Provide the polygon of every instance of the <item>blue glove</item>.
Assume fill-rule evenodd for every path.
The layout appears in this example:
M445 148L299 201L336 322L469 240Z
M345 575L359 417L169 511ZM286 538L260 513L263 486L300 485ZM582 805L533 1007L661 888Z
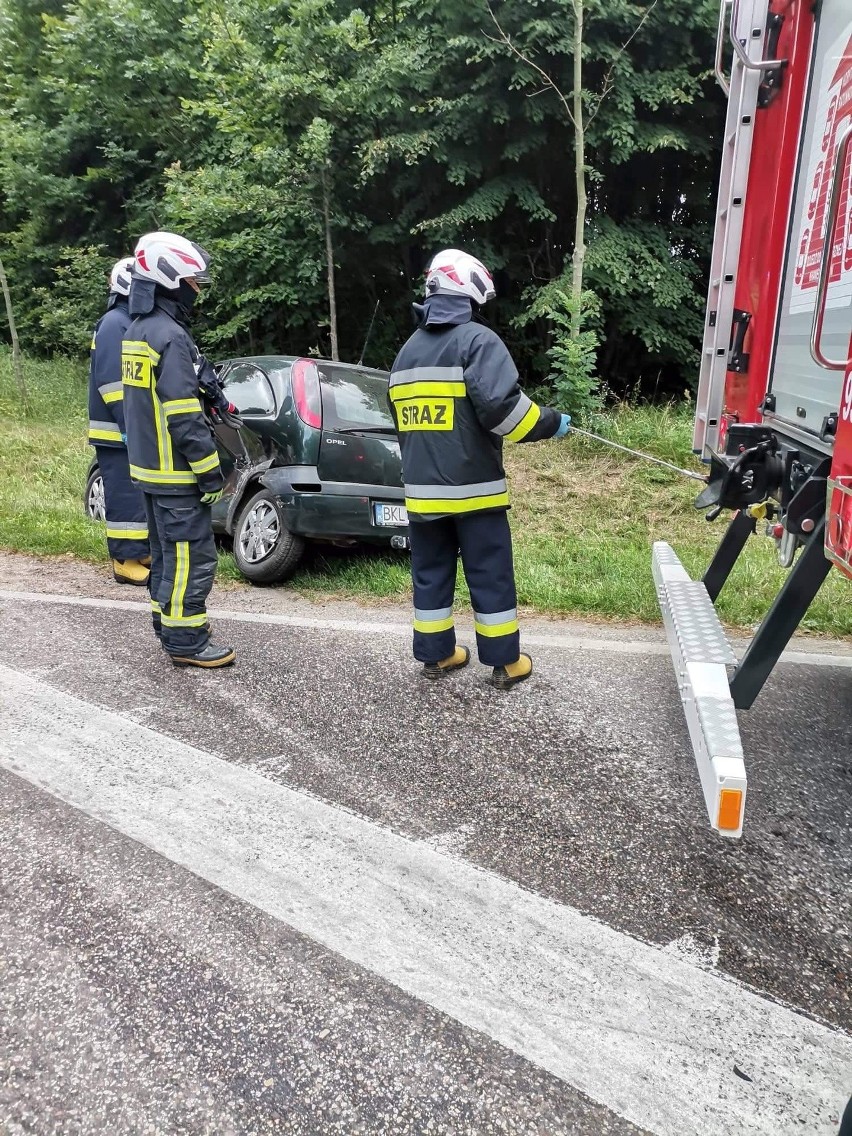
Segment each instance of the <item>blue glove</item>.
M571 420L571 415L563 413L561 416L561 423L554 436L557 438L561 438L568 434L570 430Z
M202 495L201 500L201 504L211 506L220 501L224 493L224 489L213 492L209 492Z
M121 437L122 441L126 446L127 443L127 434L125 433L121 433Z

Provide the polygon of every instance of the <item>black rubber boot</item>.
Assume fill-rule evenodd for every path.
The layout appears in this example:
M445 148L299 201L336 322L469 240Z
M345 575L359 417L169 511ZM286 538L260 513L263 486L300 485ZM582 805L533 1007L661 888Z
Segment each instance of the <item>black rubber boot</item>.
M470 650L466 647L456 646L453 655L437 663L429 664L424 664L423 669L425 676L431 679L436 679L449 672L466 666L470 659Z
M531 676L533 669L532 658L528 654L521 653L517 661L502 667L495 667L489 680L492 685L506 691Z
M182 656L171 656L173 665L177 667L195 667L211 669L231 665L235 660L235 650L230 647L218 647L209 642L202 650L192 655Z

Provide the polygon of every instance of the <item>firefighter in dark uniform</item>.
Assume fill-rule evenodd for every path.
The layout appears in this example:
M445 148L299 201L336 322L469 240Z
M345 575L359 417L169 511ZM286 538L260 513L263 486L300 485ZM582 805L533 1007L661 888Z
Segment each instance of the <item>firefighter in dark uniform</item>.
M397 356L391 372L390 395L399 434L410 535L414 599L414 655L431 678L468 664L470 650L456 645L452 608L459 550L473 605L478 655L482 663L493 668L491 683L506 690L532 673L531 656L520 652L511 538L508 520L509 497L502 457L503 441L526 442L567 434L571 417L536 405L519 389L518 373L504 344L493 331L472 320L474 302L479 306L495 296L492 277L480 261L458 250L447 250L434 257L427 275L425 305L415 305L419 326Z
M201 356L186 327L201 284L208 281L209 255L195 243L171 233L154 231L137 242L129 311L135 317L125 336L122 351L122 372L127 440L131 476L143 491L149 526L152 558L150 588L154 629L175 666L222 667L234 662L234 649L212 644L205 606L214 578L217 560L211 521L211 505L221 498L224 481L212 432L201 407L198 372Z
M104 490L107 545L115 579L118 583L145 586L149 580L148 525L142 492L131 480L126 446L121 373L122 338L131 322L128 306L133 258L123 258L114 265L111 273L108 309L96 326L92 337L88 400L89 414L89 444L94 447Z

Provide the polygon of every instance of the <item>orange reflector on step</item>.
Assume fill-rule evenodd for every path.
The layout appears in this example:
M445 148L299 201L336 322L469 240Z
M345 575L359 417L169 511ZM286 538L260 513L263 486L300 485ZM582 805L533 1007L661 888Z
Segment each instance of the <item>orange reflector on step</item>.
M741 826L741 819L743 803L743 791L738 789L721 789L718 812L718 829L725 831L737 831Z

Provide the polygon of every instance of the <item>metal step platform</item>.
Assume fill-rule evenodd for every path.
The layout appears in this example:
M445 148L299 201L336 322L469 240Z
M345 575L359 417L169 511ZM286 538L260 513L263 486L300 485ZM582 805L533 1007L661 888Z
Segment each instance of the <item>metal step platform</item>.
M692 580L669 545L663 542L654 542L652 560L655 583L711 826L723 836L740 837L742 832L747 783L738 723L729 685L727 667L736 665L737 659L729 644L704 584Z

